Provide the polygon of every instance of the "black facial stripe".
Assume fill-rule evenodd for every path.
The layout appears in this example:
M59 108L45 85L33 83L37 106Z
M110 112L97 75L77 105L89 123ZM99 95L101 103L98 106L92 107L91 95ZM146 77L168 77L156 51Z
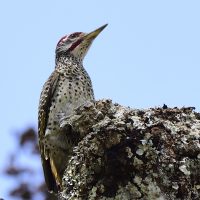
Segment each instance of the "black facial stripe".
M68 52L72 51L72 50L78 46L82 41L82 39L77 40L74 44L73 42L72 46L68 49Z

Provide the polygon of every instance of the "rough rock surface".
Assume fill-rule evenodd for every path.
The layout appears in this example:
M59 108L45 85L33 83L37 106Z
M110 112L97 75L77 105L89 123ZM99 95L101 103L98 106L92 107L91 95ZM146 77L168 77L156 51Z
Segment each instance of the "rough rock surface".
M152 200L156 199L161 200L175 199L178 200L195 200L200 199L200 114L195 112L192 107L186 108L168 108L165 106L162 108L154 108L143 110L127 108L117 104L113 104L111 100L102 100L96 102L95 106L92 104L88 104L78 109L75 114L66 120L64 126L70 126L73 130L74 134L78 135L79 141L73 149L73 154L70 159L63 177L63 190L60 194L60 199L75 200L135 200L133 199Z

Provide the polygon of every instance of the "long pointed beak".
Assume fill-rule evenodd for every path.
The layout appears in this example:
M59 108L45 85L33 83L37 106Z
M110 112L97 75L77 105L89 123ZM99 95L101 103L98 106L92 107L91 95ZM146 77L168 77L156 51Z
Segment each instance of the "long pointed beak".
M83 35L83 40L87 40L91 41L95 39L100 33L108 24L106 24L93 31L89 33L84 36Z

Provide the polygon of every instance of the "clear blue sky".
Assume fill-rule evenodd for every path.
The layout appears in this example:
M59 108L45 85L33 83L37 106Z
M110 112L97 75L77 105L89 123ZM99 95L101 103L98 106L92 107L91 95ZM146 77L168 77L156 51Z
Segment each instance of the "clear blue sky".
M7 0L0 3L0 24L1 28L0 37L1 76L0 80L1 90L0 108L1 112L1 140L0 163L4 162L6 153L12 149L13 142L8 140L14 132L19 132L29 126L37 127L37 111L40 92L43 84L54 68L54 54L56 43L63 35L76 31L89 32L106 23L110 24L96 40L85 58L84 65L91 77L95 93L96 99L108 98L123 105L138 108L144 108L160 106L164 103L171 107L194 106L200 111L200 30L199 26L200 14L200 1L173 0L163 1L157 0L145 1L126 0L122 1L106 0L96 1L92 0L76 1L61 0L57 1L41 1L37 0L31 1L20 0L16 1Z

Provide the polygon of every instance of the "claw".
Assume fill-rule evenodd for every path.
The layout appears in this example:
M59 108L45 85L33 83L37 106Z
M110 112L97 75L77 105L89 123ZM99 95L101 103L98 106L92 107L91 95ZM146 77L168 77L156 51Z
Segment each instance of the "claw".
M72 127L72 123L70 119L71 116L69 116L61 118L59 124L60 122L60 128L63 128Z

